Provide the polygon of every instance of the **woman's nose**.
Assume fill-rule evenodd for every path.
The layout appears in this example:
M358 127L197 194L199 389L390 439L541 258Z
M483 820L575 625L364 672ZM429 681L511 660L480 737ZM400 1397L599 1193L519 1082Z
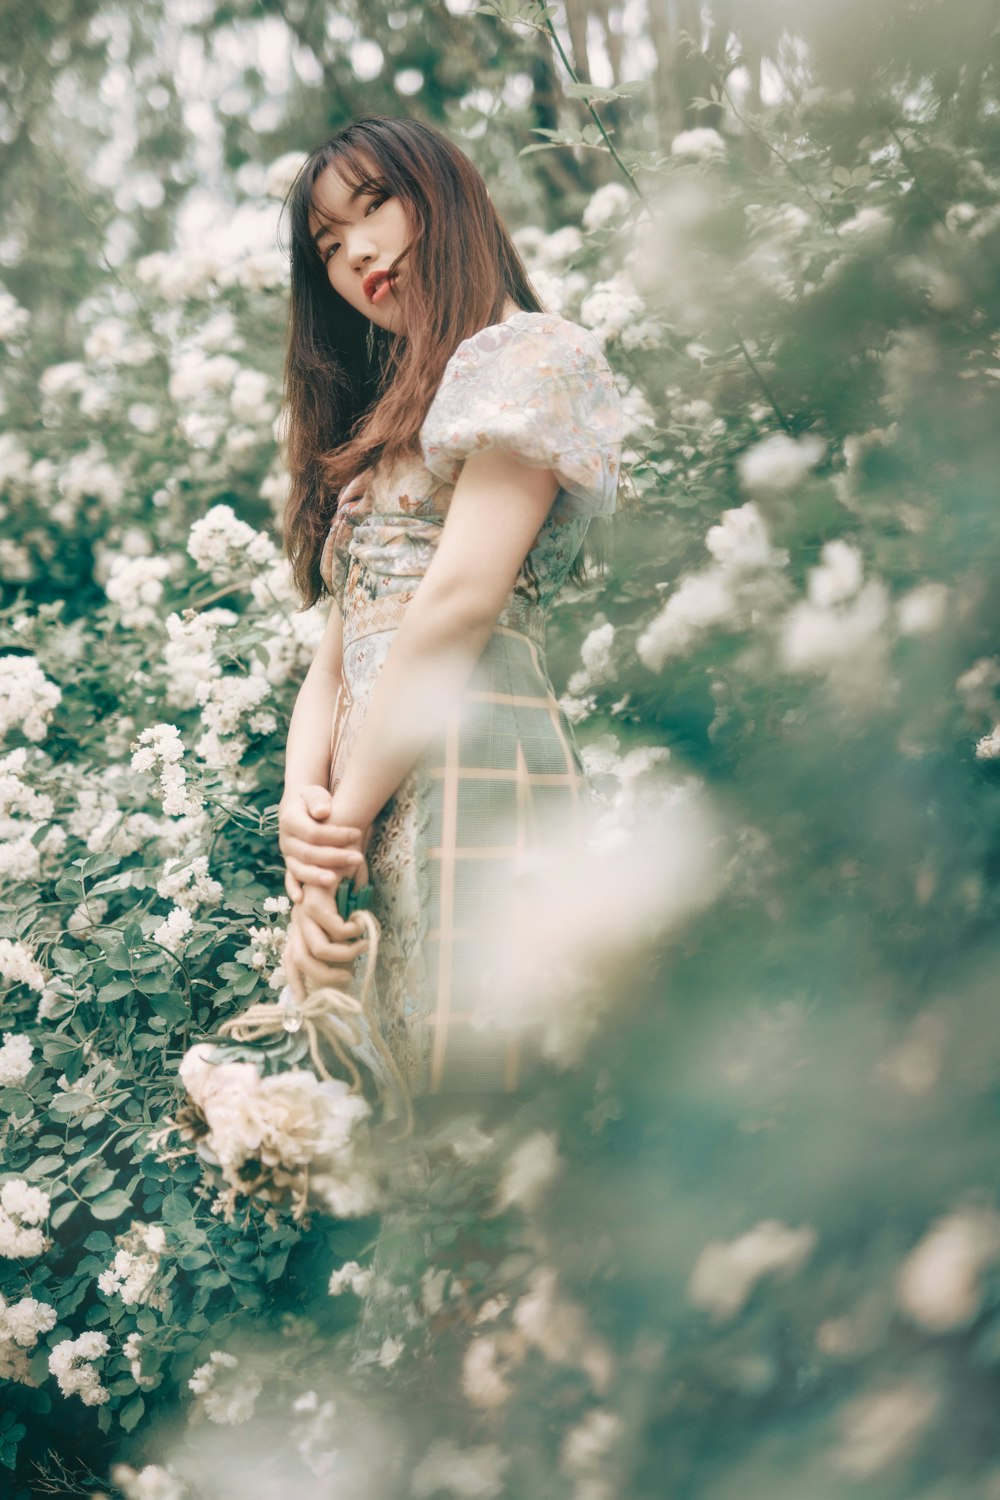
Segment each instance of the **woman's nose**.
M375 258L377 252L369 235L358 235L351 239L348 252L349 262L353 269L359 270Z

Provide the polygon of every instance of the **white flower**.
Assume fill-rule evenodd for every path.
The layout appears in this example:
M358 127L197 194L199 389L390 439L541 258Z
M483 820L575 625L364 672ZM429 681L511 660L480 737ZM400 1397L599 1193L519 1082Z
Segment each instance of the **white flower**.
M758 491L786 492L796 487L822 459L826 445L820 437L808 434L798 439L782 432L771 435L747 449L740 457L737 467L741 483L752 493Z
M45 738L53 712L60 702L62 695L60 688L47 678L33 655L8 655L0 657L0 738L15 728L19 729L27 739L37 742Z
M291 151L274 160L267 169L264 186L264 192L268 197L284 200L288 193L297 175L307 159L307 154L300 151Z
M183 906L178 905L173 908L152 934L152 941L174 953L182 952L193 929L193 918L190 910Z
M351 1260L334 1270L330 1278L328 1290L330 1295L341 1295L345 1290L349 1290L359 1297L365 1296L371 1285L374 1273L371 1268L361 1268L357 1261Z
M29 451L21 440L14 432L0 433L0 488L6 490L28 484L31 472L31 459Z
M679 133L672 139L670 149L672 155L693 157L702 160L708 160L726 153L726 144L721 135L712 127L697 127Z
M88 1330L75 1340L63 1340L55 1345L48 1358L48 1366L64 1395L78 1394L85 1406L104 1405L110 1398L110 1391L101 1385L99 1376L93 1362L108 1353L109 1341L105 1334Z
M614 675L614 667L612 650L615 636L615 626L609 622L592 628L582 643L580 653L586 672L591 680L604 681L610 680Z
M105 587L108 599L120 607L122 626L139 629L150 626L157 618L157 607L163 595L163 580L172 572L171 560L163 557L127 557L119 555L111 558L109 575Z
M702 635L715 626L733 626L775 606L783 587L775 577L788 561L786 550L772 548L760 511L752 501L724 512L721 523L708 529L706 544L716 563L681 578L658 615L642 631L635 645L640 660L654 672L661 669L669 657L680 654L696 645Z
M112 1467L110 1476L113 1484L125 1496L125 1500L186 1500L191 1492L175 1474L159 1465L147 1464L140 1471L126 1464L117 1464Z
M81 501L88 497L98 499L110 510L117 509L124 497L125 489L123 477L108 461L105 448L99 443L91 443L85 451L73 455L64 467L58 479L58 487L65 503L58 516L61 524L70 522L75 515Z
M215 905L222 899L223 886L208 875L208 855L198 855L188 864L181 858L171 858L166 861L163 873L156 886L157 893L161 898L174 901L176 905L190 911L201 905Z
M19 1084L23 1082L31 1071L33 1047L28 1037L22 1034L5 1033L3 1044L0 1048L0 1087Z
M210 572L213 581L224 582L243 563L246 556L257 568L274 561L275 549L270 539L239 519L229 505L213 506L203 518L195 522L190 531L187 550L200 570Z
M827 674L835 685L874 688L881 679L886 647L883 629L890 617L890 601L884 585L878 580L871 580L851 599L835 608L821 608L806 600L795 605L784 621L779 646L779 658L784 668L790 672L807 671Z
M190 708L197 705L200 685L221 675L222 668L215 655L214 648L219 631L235 625L239 618L233 611L222 608L214 608L198 613L191 613L186 619L173 612L166 617L166 628L169 639L164 651L164 663L168 677L167 700L173 707Z
M201 797L186 786L186 772L179 763L183 757L184 747L179 731L174 725L159 723L143 730L133 748L131 763L133 771L157 773L164 812L169 816L185 816L200 813L203 805Z
M262 1078L251 1063L214 1063L212 1044L198 1043L186 1053L179 1064L182 1082L210 1128L197 1147L206 1160L220 1167L228 1183L241 1187L240 1170L247 1160L256 1159L283 1181L298 1181L302 1169L310 1168L309 1188L336 1213L344 1217L370 1212L377 1196L374 1182L360 1169L355 1158L355 1128L371 1111L361 1094L352 1093L343 1079L320 1080L312 1071L294 1070Z
M536 1348L553 1364L581 1368L589 1377L594 1388L600 1392L607 1390L613 1371L611 1356L605 1345L590 1332L583 1308L557 1292L556 1272L549 1267L540 1267L532 1274L530 1291L518 1301L513 1310L514 1325L532 1346Z
M624 273L619 272L610 280L596 284L581 305L580 316L582 323L593 331L602 344L619 337L629 323L640 318L644 310L644 305L634 285Z
M579 230L574 226L565 226L545 236L538 246L537 255L543 265L554 267L580 253L583 247L583 239Z
M9 1303L0 1295L0 1341L8 1340L27 1350L34 1346L41 1333L50 1331L56 1324L58 1317L55 1308L30 1296L22 1297L17 1303Z
M270 399L271 382L263 372L244 368L239 371L233 383L230 399L231 408L237 420L258 426L272 422L275 412L274 402Z
M861 587L863 576L863 558L858 549L841 540L835 540L824 544L821 553L821 563L810 571L807 580L807 596L811 603L821 609L827 609L856 595Z
M505 1163L496 1197L497 1209L516 1206L526 1210L534 1208L557 1174L561 1165L555 1138L552 1134L538 1130L520 1144Z
M931 634L938 629L945 619L949 598L949 590L946 585L934 582L928 582L914 586L896 601L896 619L900 634L904 636L917 637Z
M989 760L1000 758L1000 725L996 725L989 734L980 738L977 742L975 748L975 757L980 760Z
M12 295L5 290L0 290L0 341L10 343L18 339L27 328L30 321L30 313L20 305Z
M222 1351L213 1351L206 1363L197 1368L188 1382L189 1388L202 1398L200 1404L208 1419L221 1425L240 1425L250 1420L254 1413L257 1398L263 1387L261 1379L251 1371L234 1378L230 1373L240 1367L235 1356ZM220 1371L231 1372L220 1376Z
M411 1479L411 1490L414 1500L425 1500L442 1492L463 1500L492 1500L501 1493L509 1460L495 1444L462 1449L447 1439L435 1442L414 1469Z
M631 195L624 185L617 182L610 182L599 187L592 196L583 212L582 221L586 230L593 231L600 228L624 212L631 201Z
M501 1406L508 1398L512 1389L498 1363L500 1357L496 1339L480 1336L472 1340L465 1352L462 1369L462 1390L470 1404L485 1409Z
M598 1408L589 1412L581 1422L567 1433L562 1449L561 1458L563 1470L571 1474L587 1474L597 1469L608 1450L622 1432L622 1421L616 1414L605 1409Z
M719 571L706 570L683 577L661 611L639 636L636 643L637 655L650 670L659 671L670 656L683 652L710 626L728 621L732 618L734 607L733 596L725 576Z
M773 549L759 509L754 503L750 502L740 507L725 510L720 523L710 528L706 535L705 546L718 563L727 569L741 573L778 566L787 561L787 553Z
M983 1272L1000 1258L1000 1216L987 1212L960 1211L937 1220L901 1265L896 1280L896 1294L899 1305L912 1320L930 1332L941 1333L969 1326L979 1312L983 1294Z
M888 238L892 228L892 220L885 208L879 205L869 205L861 208L850 218L838 224L837 228L839 235L847 235L870 240L882 240Z
M911 1449L930 1421L938 1405L937 1395L925 1386L912 1381L901 1381L895 1385L859 1396L846 1404L840 1414L838 1439L831 1456L837 1469L857 1480L867 1480Z
M33 1225L41 1223L49 1214L51 1199L43 1190L31 1186L22 1179L10 1179L0 1187L0 1208L6 1214L17 1218L23 1223Z
M803 1267L817 1244L816 1231L808 1226L793 1230L779 1221L765 1220L732 1241L712 1241L700 1253L689 1282L688 1295L694 1305L711 1313L716 1323L734 1317L743 1307L757 1283L766 1275L791 1276Z

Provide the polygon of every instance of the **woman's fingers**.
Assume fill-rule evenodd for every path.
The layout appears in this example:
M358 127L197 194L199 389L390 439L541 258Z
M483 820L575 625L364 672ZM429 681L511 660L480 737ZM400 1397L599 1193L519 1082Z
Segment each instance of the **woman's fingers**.
M304 976L318 984L329 985L340 988L347 988L354 978L351 969L342 966L336 967L325 963L307 954L299 962L300 971Z
M312 863L322 868L335 869L350 873L364 865L364 857L359 850L349 849L342 846L332 846L312 844L302 839L290 838L282 844L282 852L285 858L294 857L305 863Z
M293 903L297 903L301 900L303 892L303 887L300 881L294 876L290 870L286 868L284 882L286 892L288 896Z
M362 831L354 827L332 824L311 818L304 809L292 808L279 821L279 834L282 841L287 838L300 839L314 845L347 847L360 844Z
M356 915L346 920L340 915L335 898L329 890L306 884L301 907L304 916L311 918L323 932L329 941L343 942L365 934L365 927Z
M310 917L303 915L301 922L302 939L307 952L314 958L323 962L340 966L351 966L368 946L367 939L335 942L330 941L321 927Z
M286 857L286 868L306 888L311 885L325 888L328 895L338 883L341 877L337 872L311 864L307 864L298 859Z

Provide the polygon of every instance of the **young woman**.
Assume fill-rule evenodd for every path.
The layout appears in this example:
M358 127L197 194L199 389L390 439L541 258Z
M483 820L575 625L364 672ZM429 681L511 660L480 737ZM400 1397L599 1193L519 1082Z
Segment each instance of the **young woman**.
M509 891L522 859L579 808L589 792L577 749L547 673L544 639L546 610L568 576L583 579L581 548L590 522L616 509L621 445L621 403L599 344L584 328L542 309L478 171L440 132L410 119L358 119L308 157L289 195L293 289L286 377L288 459L292 482L284 532L295 581L306 607L329 595L329 623L291 715L279 828L293 908L286 963L297 984L359 985L363 948L358 921L339 918L333 895L340 880L372 884L380 934L374 974L378 1026L411 1096L516 1091L523 1075L518 1048L474 1024L482 940L494 904Z

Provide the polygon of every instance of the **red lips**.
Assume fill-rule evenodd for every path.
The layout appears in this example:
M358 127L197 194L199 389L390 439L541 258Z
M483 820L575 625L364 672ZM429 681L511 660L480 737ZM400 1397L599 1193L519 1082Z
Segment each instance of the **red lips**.
M384 282L390 279L388 271L376 270L367 274L362 283L363 294L371 301L375 301L378 288Z

